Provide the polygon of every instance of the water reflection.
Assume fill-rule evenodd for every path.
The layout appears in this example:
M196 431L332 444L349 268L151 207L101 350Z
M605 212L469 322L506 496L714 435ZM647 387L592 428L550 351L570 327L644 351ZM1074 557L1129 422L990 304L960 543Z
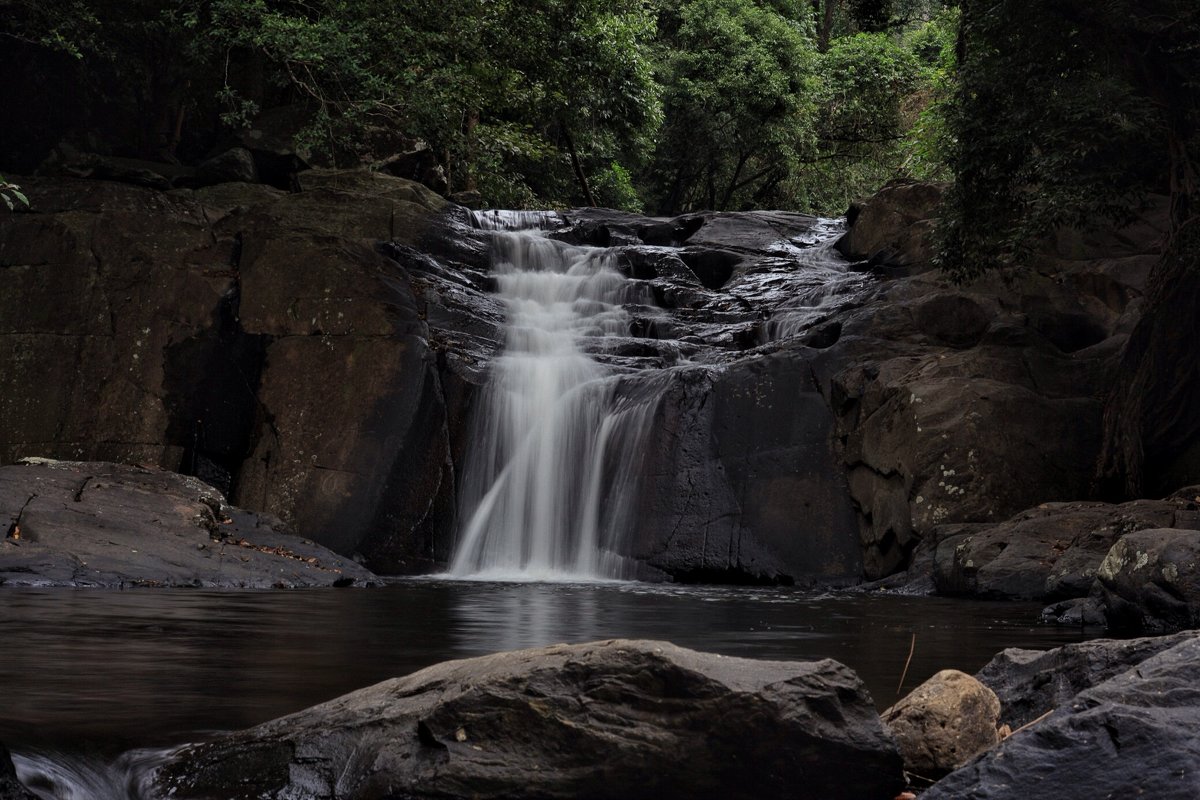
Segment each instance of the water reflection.
M633 584L547 585L417 582L369 591L244 592L15 590L0 592L0 740L19 750L37 746L116 753L134 747L165 746L196 738L203 730L243 728L439 661L517 648L619 637L665 639L684 646L731 655L775 659L837 658L860 673L880 706L891 704L913 633L918 639L907 683L912 685L945 666L974 671L1005 646L1048 647L1082 638L1081 631L1035 625L1036 606L898 597L814 596L790 590L700 588Z
M553 644L596 640L613 636L602 623L598 599L606 594L602 587L575 587L558 584L500 584L471 591L453 590L451 634L455 650L463 656Z

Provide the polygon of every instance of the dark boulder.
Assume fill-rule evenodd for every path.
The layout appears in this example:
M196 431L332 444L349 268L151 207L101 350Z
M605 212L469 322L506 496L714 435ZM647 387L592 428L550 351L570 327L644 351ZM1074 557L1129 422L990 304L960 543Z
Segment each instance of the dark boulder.
M112 181L163 190L179 185L191 185L196 179L196 170L176 163L115 156L79 151L65 142L59 144L38 168L38 174L44 176L83 178Z
M1054 710L1065 707L1081 692L1129 670L1154 655L1197 637L1195 631L1176 635L1123 640L1103 639L1066 645L1046 651L1010 648L999 653L975 675L977 679L992 690L1000 700L1002 710L1001 722L1017 729Z
M199 164L196 169L196 179L199 183L207 185L237 182L258 183L258 173L252 152L242 147L235 147L214 156Z
M1200 710L1200 638L1191 637L1080 693L1046 719L1016 733L972 763L946 777L922 795L922 800L1002 800L1018 797L1028 800L1091 800L1095 798L1144 797L1160 800L1190 800L1200 792Z
M11 759L10 753L4 745L0 742L0 800L35 800L35 796L21 784L17 777L15 768Z
M980 597L1045 600L1087 597L1110 550L1124 535L1147 528L1164 528L1188 524L1190 519L1185 501L1170 498L1163 500L1140 500L1118 505L1097 502L1045 503L998 524L944 525L934 532L933 580L940 594Z
M1097 571L1097 581L1102 604L1110 629L1135 632L1163 633L1200 627L1200 530L1185 530L1170 528L1156 528L1127 534L1114 544Z
M837 662L772 662L723 657L683 649L664 642L616 640L572 646L562 645L448 662L350 694L314 708L182 751L157 775L160 791L175 798L466 798L751 798L761 800L807 796L835 799L891 798L902 785L900 759L858 677Z
M412 143L411 148L386 158L376 166L392 175L420 183L440 194L444 194L448 187L445 172L433 150L425 142L417 141Z
M851 260L873 259L880 263L900 265L917 272L928 268L933 254L932 233L945 185L894 180L869 199L852 207L848 213L851 228L838 244L838 248Z
M312 166L316 158L311 149L303 145L301 134L309 126L312 110L301 104L266 109L257 115L239 134L239 143L252 154L257 173L263 181L278 188L288 189L295 174Z
M372 573L310 541L291 535L277 519L230 507L219 491L195 478L149 468L102 463L36 461L0 467L0 523L6 529L0 543L0 586L290 588L294 587L363 585L374 580Z
M991 322L991 315L978 300L957 292L938 292L923 298L913 306L914 323L918 329L938 342L957 348L968 348L978 344Z

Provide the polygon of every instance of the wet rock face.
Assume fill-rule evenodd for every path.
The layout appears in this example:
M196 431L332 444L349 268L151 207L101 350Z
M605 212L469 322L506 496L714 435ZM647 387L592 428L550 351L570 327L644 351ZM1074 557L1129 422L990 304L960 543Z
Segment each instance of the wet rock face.
M738 580L805 583L855 579L861 572L861 556L856 540L856 523L830 447L831 416L812 380L803 354L781 352L744 359L715 375L705 370L680 371L662 401L643 469L642 504L635 521L634 556L684 581Z
M788 213L690 214L668 220L594 209L539 215L554 239L609 248L631 284L630 331L595 345L592 356L628 382L630 392L659 397L629 553L679 579L835 583L883 576L905 567L917 550L969 530L941 534L942 524L995 523L1035 504L1086 496L1099 446L1100 394L1136 315L1154 226L1114 243L1060 247L1050 257L1062 280L1031 273L1008 285L993 277L961 288L919 268L937 189L892 186L859 213L843 248L860 256L903 253L856 273L819 244L835 233L835 223ZM297 176L295 193L240 182L168 192L98 181L29 179L34 212L11 215L0 226L0 335L8 346L0 374L0 464L26 455L150 464L201 475L240 504L275 514L298 531L385 572L428 572L446 562L454 545L458 469L471 442L471 413L502 339L505 313L494 293L488 230L419 184L378 173L312 169ZM1056 578L1027 571L992 583L982 561L1006 564L987 535L959 550L974 566L938 551L939 572L951 592L1075 596L1100 541L1073 542ZM916 275L875 267L905 262ZM1030 539L1007 558L1042 546Z
M646 798L662 796L756 798L795 797L797 792L828 798L892 797L902 784L900 760L857 676L837 662L767 662L696 653L664 642L617 640L512 652L437 665L404 678L390 680L290 716L183 751L158 774L162 792L180 798L384 797L495 798Z
M151 468L92 462L37 461L0 467L0 523L5 529L0 542L0 586L279 588L364 585L374 581L374 574L318 545L290 534L278 519L229 506L219 491L195 478Z
M921 796L930 800L956 800L966 797L982 800L1018 797L1034 800L1134 796L1185 800L1200 790L1195 768L1200 756L1200 638L1191 637L1078 694L1046 719L1008 738L980 758L945 778Z
M201 475L244 505L273 513L300 532L388 572L428 571L450 557L455 525L456 468L470 444L470 411L500 344L504 312L492 291L489 233L419 184L376 173L311 169L298 175L294 193L239 182L166 193L96 181L28 180L34 212L9 217L0 231L0 308L13 355L0 380L0 463L26 455L145 463ZM638 552L677 575L728 575L737 580L854 579L859 573L851 511L828 448L831 420L808 376L805 349L778 355L763 318L786 320L800 340L828 347L839 335L829 318L868 279L801 260L814 243L815 218L791 214L692 215L672 220L585 213L547 216L561 239L619 248L618 261L646 302L630 305L630 335L604 342L593 355L619 374L638 375L689 363L700 380L678 377L685 406L662 413L702 426L680 432L724 500L719 513L733 524L690 526L706 514L700 495L655 503L633 535ZM806 518L829 545L803 546ZM662 542L662 531L687 530L692 543ZM670 436L650 449L666 453Z
M926 778L938 778L952 771L997 743L1001 705L995 694L987 687L974 678L956 670L942 670L882 714L884 724L896 738L907 772Z

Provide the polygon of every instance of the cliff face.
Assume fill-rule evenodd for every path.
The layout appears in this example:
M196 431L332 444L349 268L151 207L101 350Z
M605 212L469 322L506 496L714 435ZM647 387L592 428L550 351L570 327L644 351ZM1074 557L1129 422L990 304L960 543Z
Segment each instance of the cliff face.
M676 579L843 582L894 573L945 524L995 522L1037 503L1086 497L1099 447L1101 400L1122 346L1135 323L1156 237L1153 216L1115 236L1064 236L1023 277L953 287L928 266L928 237L938 189L896 186L862 207L842 247L858 264L813 262L818 220L790 213L698 214L667 220L592 210L554 216L555 239L614 249L622 272L654 300L628 307L632 329L592 355L628 378L624 390L657 403L626 555ZM296 193L241 183L167 192L95 180L27 179L33 210L0 219L0 463L26 456L148 464L201 476L242 506L275 514L300 533L383 572L429 571L443 565L454 547L456 475L472 442L471 409L503 337L503 314L489 273L489 233L472 227L468 214L412 182L371 173L312 170L299 174Z
M420 543L406 539L402 548L374 534L381 498L387 495L419 530L436 498L452 494L452 481L438 469L448 461L448 447L434 364L407 275L373 249L375 240L418 238L444 201L413 183L380 179L357 183L331 175L326 185L293 195L245 183L166 193L96 180L30 179L24 183L35 211L6 217L0 229L0 333L5 352L0 387L0 460L7 463L26 455L149 464L199 475L245 503L277 514L300 531L348 554L401 569L423 553ZM402 467L415 451L428 466L414 482Z

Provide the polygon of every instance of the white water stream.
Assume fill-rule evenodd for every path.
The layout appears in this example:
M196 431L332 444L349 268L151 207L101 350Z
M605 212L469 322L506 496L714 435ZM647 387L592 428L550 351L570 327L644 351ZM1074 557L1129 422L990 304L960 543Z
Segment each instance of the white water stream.
M479 398L460 500L463 523L449 573L455 576L497 580L589 580L626 578L628 561L621 556L621 538L635 497L641 441L655 410L653 399L633 399L621 393L621 379L592 358L587 349L602 349L602 338L629 335L630 317L621 304L648 300L614 268L615 256L608 250L564 244L537 231L504 229L552 221L547 217L502 216L493 211L478 222L494 232L493 272L508 313L504 350L491 364L491 379Z

